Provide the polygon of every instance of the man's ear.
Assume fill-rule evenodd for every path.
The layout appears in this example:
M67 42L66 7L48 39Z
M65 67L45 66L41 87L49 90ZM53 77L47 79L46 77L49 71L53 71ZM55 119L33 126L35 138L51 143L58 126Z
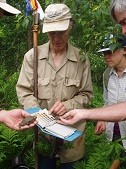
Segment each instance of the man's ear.
M71 30L73 28L75 23L73 19L70 19L70 23L69 26Z
M124 46L123 49L123 55L125 55L126 57L126 46Z
M70 20L69 29L71 30L73 26L73 25Z

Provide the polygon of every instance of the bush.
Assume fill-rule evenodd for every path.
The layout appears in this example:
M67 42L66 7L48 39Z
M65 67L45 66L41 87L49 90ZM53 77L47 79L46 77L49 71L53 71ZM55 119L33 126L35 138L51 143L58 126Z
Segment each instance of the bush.
M1 67L0 65L0 70L1 74L0 75L0 94L1 98L0 103L0 108L5 109L12 109L16 107L19 107L18 102L17 96L16 93L16 88L15 88L17 81L18 77L18 73L13 73L12 75L8 75L8 73L3 64Z

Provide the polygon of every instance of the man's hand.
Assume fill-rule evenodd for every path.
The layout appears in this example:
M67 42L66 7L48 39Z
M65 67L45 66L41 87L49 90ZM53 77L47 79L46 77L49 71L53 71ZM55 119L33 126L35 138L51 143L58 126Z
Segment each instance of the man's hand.
M63 103L64 102L57 101L49 111L49 114L53 114L52 113L60 116L65 114L66 113L66 109Z
M24 116L25 117L30 116L29 113L26 112L20 109L15 109L13 110L8 111L4 110L0 111L0 121L2 122L7 126L12 129L17 130L22 130L27 129L36 125L37 123L37 121L34 121L32 124L23 126L21 127L19 127L19 125L21 122Z
M82 114L81 110L77 109L73 109L75 110L72 110L60 117L60 120L57 120L58 123L66 125L70 125L74 124L83 119L83 112Z
M97 122L97 124L95 130L95 134L99 134L97 135L102 134L102 132L104 132L106 128L105 122L104 121L101 121Z

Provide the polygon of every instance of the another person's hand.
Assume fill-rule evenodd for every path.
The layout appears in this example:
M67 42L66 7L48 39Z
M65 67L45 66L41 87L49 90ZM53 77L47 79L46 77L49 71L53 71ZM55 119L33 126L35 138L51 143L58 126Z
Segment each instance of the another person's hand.
M26 112L20 109L15 109L13 110L8 111L4 110L0 111L0 121L2 122L7 126L12 129L17 130L22 130L27 129L36 125L37 123L37 121L36 121L29 125L24 125L26 126L19 127L19 123L22 121L23 117L25 117L29 116L29 113Z
M63 103L64 102L57 101L52 107L49 111L49 114L53 114L52 113L60 116L64 115L66 113L66 109Z
M83 114L81 110L79 109L75 109L73 110L72 110L60 117L60 120L57 120L58 123L66 125L70 125L74 124L83 119Z
M95 128L95 134L99 134L98 135L103 133L101 132L104 132L106 128L105 122L103 121L98 121Z

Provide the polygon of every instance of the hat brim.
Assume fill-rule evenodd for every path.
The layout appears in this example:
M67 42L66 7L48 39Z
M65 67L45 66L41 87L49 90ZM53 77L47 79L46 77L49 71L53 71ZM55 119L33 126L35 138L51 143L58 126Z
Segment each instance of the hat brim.
M11 15L9 16L19 14L22 12L17 9L6 3L0 2L0 9L1 7L4 11L4 15Z
M108 51L110 51L110 48L105 48L101 49L98 51L96 52L98 53Z
M42 31L43 33L55 31L63 31L68 29L70 20L69 19L65 19L67 20L64 20L56 22L55 21L53 22L45 22L43 23L43 27Z

